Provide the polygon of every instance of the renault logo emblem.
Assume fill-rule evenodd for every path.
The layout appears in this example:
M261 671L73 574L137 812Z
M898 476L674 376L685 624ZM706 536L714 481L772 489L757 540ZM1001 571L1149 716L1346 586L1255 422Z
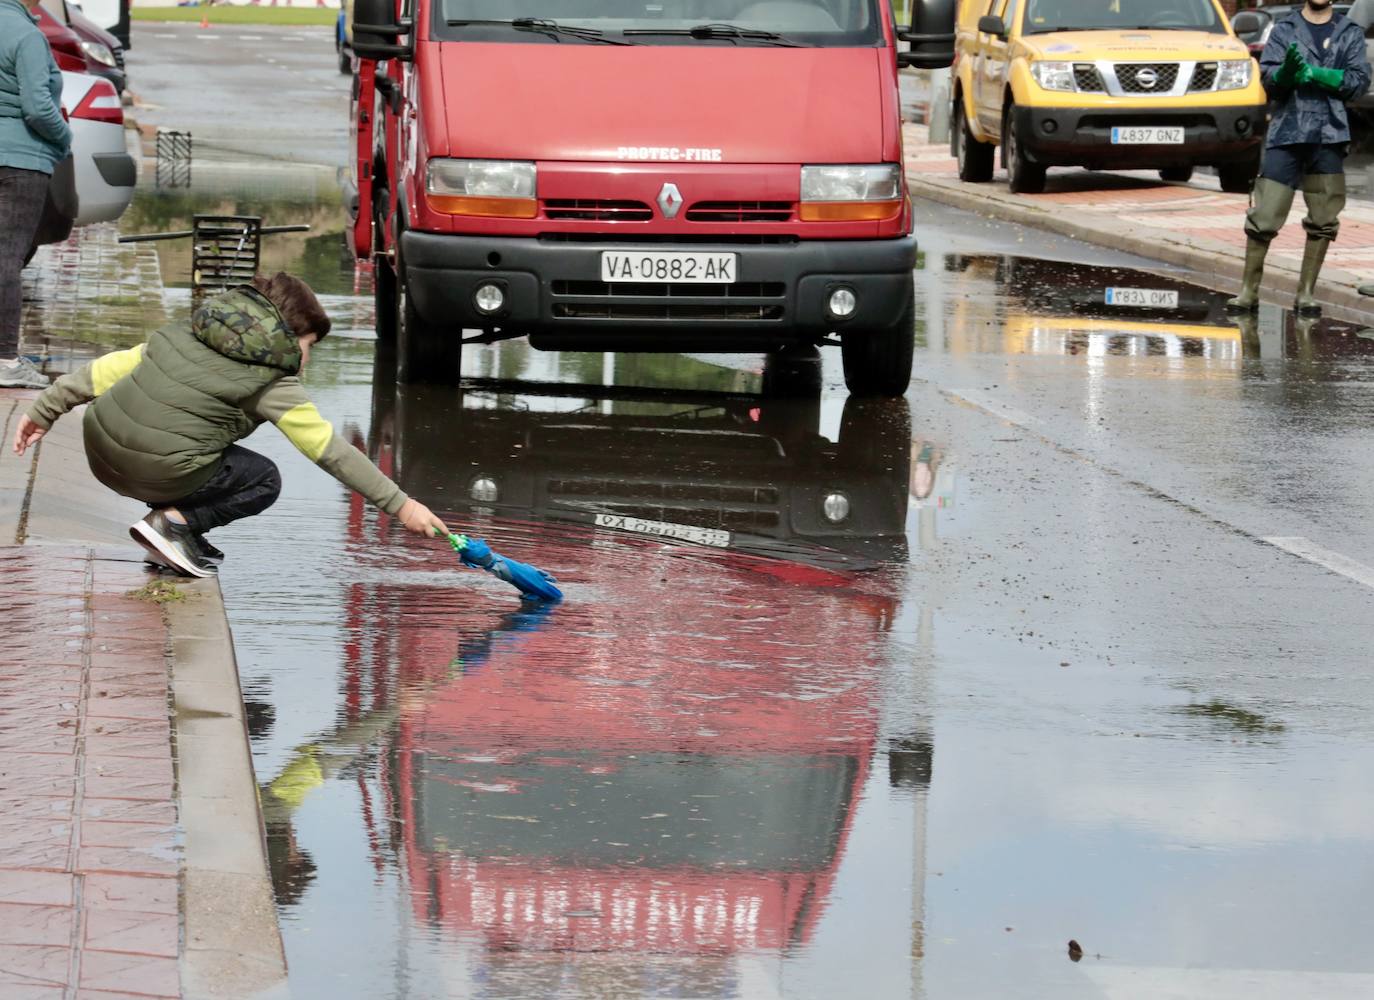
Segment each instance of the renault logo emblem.
M684 200L677 186L672 183L665 183L660 192L657 199L657 204L664 218L669 219L675 218L681 207Z
M1159 81L1159 75L1155 69L1148 67L1144 67L1137 71L1135 79L1138 85L1144 89L1149 90L1155 88Z

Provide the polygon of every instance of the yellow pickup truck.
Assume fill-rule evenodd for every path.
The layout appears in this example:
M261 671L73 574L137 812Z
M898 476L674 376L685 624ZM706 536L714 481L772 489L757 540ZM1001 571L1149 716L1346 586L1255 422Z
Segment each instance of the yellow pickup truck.
M1199 164L1216 167L1224 191L1247 192L1258 172L1266 123L1266 100L1255 61L1233 32L1217 0L959 0L956 29L951 146L963 181L991 181L998 146L1012 192L1043 192L1048 166L1080 166L1092 169L1152 169L1169 181L1187 181Z

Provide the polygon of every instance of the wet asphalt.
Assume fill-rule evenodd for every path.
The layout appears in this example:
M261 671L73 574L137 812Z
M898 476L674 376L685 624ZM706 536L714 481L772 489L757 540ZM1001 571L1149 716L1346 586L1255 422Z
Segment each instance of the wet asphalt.
M336 320L336 332L316 350L306 381L321 410L408 490L505 553L554 571L568 600L541 610L368 509L265 428L247 442L280 462L286 491L269 514L215 533L244 687L293 988L297 997L1276 998L1373 996L1369 775L1374 764L1369 413L1374 335L1352 317L1305 322L1267 306L1252 325L1227 320L1218 294L1148 262L922 204L916 378L904 402L862 404L846 397L836 357L541 354L518 343L470 348L461 389L397 387L373 338L369 285L340 259L337 195L265 169L244 195L219 176L203 192L143 190L125 228L173 227L202 205L266 204L272 222L312 221L311 235L279 238L270 262L309 274ZM1163 307L1108 306L1107 288L1147 289ZM159 248L170 285L185 284L171 248Z

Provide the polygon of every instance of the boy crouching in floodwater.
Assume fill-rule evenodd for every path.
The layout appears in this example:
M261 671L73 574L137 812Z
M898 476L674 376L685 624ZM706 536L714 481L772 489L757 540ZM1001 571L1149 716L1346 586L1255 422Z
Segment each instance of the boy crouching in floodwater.
M21 420L13 442L16 455L37 442L63 413L90 401L83 424L86 455L94 477L112 490L150 505L152 512L130 528L130 535L146 549L150 560L184 575L207 577L224 556L203 537L209 530L266 510L279 496L281 480L274 462L236 444L266 421L273 422L304 455L418 535L448 530L428 508L405 494L359 451L336 434L305 393L298 376L309 359L311 347L329 333L331 323L309 285L282 272L233 289L205 303L190 320L174 323L154 333L144 345L102 356L46 388Z

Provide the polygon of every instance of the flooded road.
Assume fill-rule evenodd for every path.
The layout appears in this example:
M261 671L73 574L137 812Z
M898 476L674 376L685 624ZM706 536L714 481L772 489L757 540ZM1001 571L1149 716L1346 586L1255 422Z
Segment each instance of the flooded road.
M469 349L462 390L395 386L391 359L373 342L370 290L338 263L333 203L282 197L269 222L317 224L268 252L321 287L336 324L305 376L319 408L407 489L461 528L557 574L568 600L553 609L522 606L508 586L460 567L446 546L416 540L345 492L268 428L249 441L284 470L284 498L266 515L215 533L244 687L293 990L298 998L598 997L827 998L1344 998L1374 996L1370 778L1374 762L1370 592L1348 563L1368 559L1371 338L1360 324L1333 317L1309 324L1266 310L1252 327L1228 322L1216 294L1135 260L925 207L917 379L905 402L866 405L846 398L837 359L539 354L518 343ZM143 202L124 227L175 228L189 211L175 198ZM185 310L187 274L168 256L157 309ZM41 311L29 316L29 340L52 336ZM92 348L66 345L72 364Z

